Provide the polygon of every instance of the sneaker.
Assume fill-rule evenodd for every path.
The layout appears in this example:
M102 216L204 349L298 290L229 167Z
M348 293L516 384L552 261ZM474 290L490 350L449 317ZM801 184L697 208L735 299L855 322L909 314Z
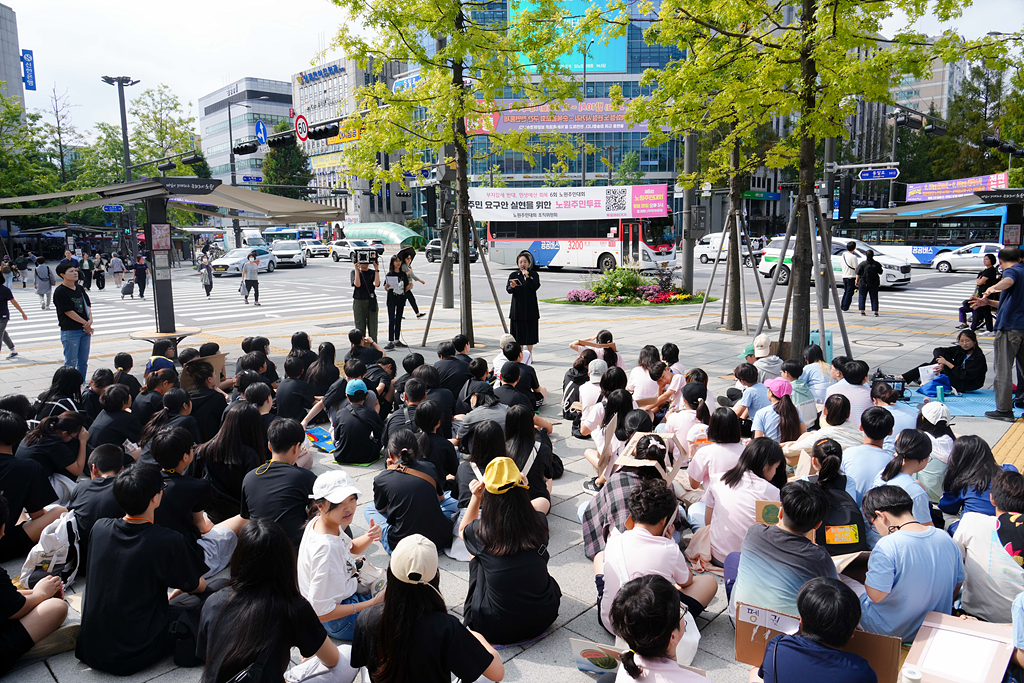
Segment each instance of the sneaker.
M395 343L391 341L389 341L383 348L386 350L393 350L395 347Z
M966 329L969 327L966 323L962 323L955 327L955 329L959 330Z
M261 306L260 302L257 301L253 303L255 304L253 305L257 306Z
M596 495L603 487L603 485L598 485L596 476L595 477L584 482L582 486L585 493L589 493L591 495Z
M245 304L248 304L249 302L247 298L245 298L244 301Z
M875 313L874 311L874 315L875 317L879 317L879 312L876 311Z
M425 316L427 314L420 312L422 313L417 313L416 316L417 318L421 318Z
M860 311L860 313L862 316L866 316L866 312L864 311Z
M393 346L400 348L407 348L407 344L403 342L399 341L395 341Z
M12 350L10 354L7 357L7 359L12 359L18 356L19 355L17 351Z
M998 420L1010 422L1014 422L1016 419L1012 410L1010 411L997 411L988 411L985 413L985 417Z

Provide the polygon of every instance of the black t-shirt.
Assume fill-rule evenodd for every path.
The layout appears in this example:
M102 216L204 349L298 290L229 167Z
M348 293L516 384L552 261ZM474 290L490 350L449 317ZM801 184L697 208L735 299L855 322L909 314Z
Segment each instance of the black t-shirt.
M122 519L100 519L92 528L88 569L90 585L83 602L82 621L77 642L76 657L88 666L117 675L131 675L152 665L170 654L173 648L167 595L169 587L188 592L194 591L207 568L189 546L193 545L176 531L148 523L131 523Z
M9 515L5 522L5 535L0 540L0 550L4 547L5 543L17 524L22 508L29 513L39 512L47 505L57 501L57 496L49 482L48 477L42 465L32 459L19 458L9 454L0 454L0 490L7 499L9 507Z
M360 345L351 350L345 355L345 360L356 359L361 360L368 367L372 364L376 363L379 359L383 357L383 353L372 346L368 347Z
M446 438L452 438L452 424L454 415L455 405L454 395L446 389L441 387L437 387L426 392L425 396L425 400L431 400L439 403L442 409L442 417L440 433Z
M133 400L131 407L131 413L135 416L138 423L144 427L152 416L163 408L163 395L156 391L141 392L138 398Z
M335 451L334 455L337 463L368 463L376 461L380 456L380 436L385 428L378 414L364 405L349 404L337 412L334 434Z
M10 313L7 301L13 300L13 292L3 284L0 284L0 319L10 319Z
M521 405L526 407L532 411L534 407L530 398L522 392L518 391L516 387L507 384L503 384L494 390L494 393L500 402L511 408L517 405ZM520 384L522 383L522 379L520 379Z
M374 269L368 269L359 273L360 279L360 286L356 288L355 281L356 270L354 268L350 273L350 283L353 288L352 299L361 299L363 300L376 298L374 281L376 273Z
M264 518L277 522L289 536L297 553L302 536L302 528L307 519L307 511L316 475L309 470L278 461L271 461L248 473L243 479L240 515L245 519Z
M463 460L459 464L456 474L456 478L458 489L458 508L467 508L472 496L469 486L470 482L477 478L475 472L473 471L471 462L467 460Z
M876 261L870 262L866 260L857 265L857 274L861 279L866 287L870 289L876 288L880 286L880 277L883 271L882 266Z
M87 416L87 426L93 422L100 412L102 408L99 402L99 395L91 388L82 393L82 412Z
M453 397L458 395L464 384L472 378L468 365L455 357L438 360L434 365L440 377L440 386L450 391Z
M211 439L218 431L220 427L221 416L227 404L227 398L220 392L213 389L203 388L190 390L190 396L192 403L192 416L197 420L202 443Z
M522 363L517 363L520 370L520 377L519 381L516 385L517 390L525 394L531 399L533 399L533 394L538 391L540 386L537 377L536 372L533 367Z
M324 396L334 384L338 382L341 377L340 369L337 366L331 365L323 368L323 372L312 373L305 379L312 395L317 396Z
M550 500L550 494L547 489L546 479L552 478L552 450L546 441L538 438L534 443L537 449L537 455L527 475L527 481L529 485L529 493L531 500L542 497ZM524 453L518 454L509 454L522 472L525 467L533 451L532 447Z
M126 514L113 496L113 484L115 477L109 477L93 479L79 482L72 492L68 508L75 511L81 541L80 548L82 559L80 566L87 568L87 555L91 531L96 522L101 519L114 518L120 518Z
M137 378L129 373L125 372L117 372L115 375L115 383L124 385L128 388L133 400L134 401L141 391L141 384Z
M58 315L59 329L68 331L75 330L83 330L83 324L70 318L66 313L74 312L84 320L90 319L86 308L91 307L91 301L84 287L77 285L74 290L61 284L53 289L52 300Z
M443 481L449 475L456 475L459 465L458 455L453 444L438 433L432 433L427 436L430 441L430 454L424 458L434 466ZM442 488L446 488L442 483Z
M286 378L279 385L276 398L277 414L280 417L290 418L301 421L315 402L315 396L308 383L302 379Z
M303 367L303 373L305 373L313 362L317 360L318 354L311 350L303 350L298 352L293 351L288 355L291 357L297 357L301 360Z
M214 499L208 502L207 513L216 524L240 513L243 481L248 474L264 463L256 450L243 443L240 446L241 463L229 464L211 461L206 453L199 451L192 467L193 476L200 477L210 482L214 490Z
M403 538L419 533L432 541L439 551L449 546L452 540L452 521L445 516L439 505L439 495L443 495L440 479L432 464L425 461L416 461L411 466L433 478L436 486L414 475L392 470L386 470L377 475L373 482L374 505L379 512L385 514L390 525L388 543L393 550Z
M101 445L110 444L121 446L126 439L136 444L141 439L142 427L133 413L124 411L111 412L103 409L94 421L89 431L89 437L87 443L90 452Z
M76 462L80 443L77 437L66 443L62 439L55 437L44 437L32 445L26 445L24 440L17 446L17 457L36 461L41 465L47 477L59 473L75 481L78 477L67 471L67 467Z
M132 265L132 269L134 272L136 281L140 283L145 283L148 267L144 261L143 263L136 263Z
M165 486L160 504L154 514L155 523L178 532L191 542L192 550L202 558L202 551L196 543L201 535L193 520L193 513L204 511L214 496L213 485L208 481L162 470L161 472Z
M980 295L984 293L987 289L997 283L999 279L999 270L995 267L987 267L979 273L978 277L985 281L977 287L977 293Z
M293 621L284 619L288 614L282 614L268 623L248 624L240 627L255 627L260 629L267 647L276 646L279 651L276 667L271 657L257 683L282 683L284 673L290 665L290 650L296 646L303 657L313 657L328 637L326 631L309 603L299 598L295 611L297 618ZM244 601L231 599L236 595L234 589L229 587L215 593L203 604L196 643L198 656L207 660L202 679L202 683L216 683L217 679L228 680L257 660L258 656L249 661L240 662L231 670L220 671L227 648L222 636L225 630L239 628L238 615ZM221 630L214 630L219 622Z
M557 619L561 593L558 585L548 573L547 567L549 556L546 547L522 550L512 555L496 556L488 551L477 536L480 523L478 519L468 525L463 532L467 550L475 556L470 565L470 584L464 608L464 622L467 627L484 635L490 643L511 644L538 636ZM537 512L537 516L546 528L548 523L544 514Z
M398 431L404 429L409 430L417 434L421 431L415 422L416 406L410 406L408 405L398 409L390 415L384 423L381 439L381 443L385 448L390 438L390 437Z
M0 619L7 620L20 611L25 605L26 599L13 584L9 575L4 569L0 568Z
M455 616L445 612L439 611L422 615L413 628L408 649L404 654L409 661L408 670L414 673L416 683L450 683L453 674L462 681L476 681L492 663L494 657ZM355 668L366 667L373 682L373 672L377 667L374 651L374 643L384 606L378 605L360 612L357 618L352 643L351 666Z
M390 374L380 364L374 363L368 365L364 381L369 389L376 392L379 385L383 384L383 389L380 393L381 396L387 393L392 381Z
M470 397L476 393L485 392L493 393L493 387L486 381L473 378L466 382L456 395L456 409L459 414L467 414L474 408L470 403Z

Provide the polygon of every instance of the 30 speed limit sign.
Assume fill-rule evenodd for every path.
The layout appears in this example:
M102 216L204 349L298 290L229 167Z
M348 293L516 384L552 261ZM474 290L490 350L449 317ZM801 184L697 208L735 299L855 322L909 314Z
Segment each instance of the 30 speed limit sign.
M297 136L300 141L306 141L308 138L308 120L302 115L297 115L295 122L295 131Z

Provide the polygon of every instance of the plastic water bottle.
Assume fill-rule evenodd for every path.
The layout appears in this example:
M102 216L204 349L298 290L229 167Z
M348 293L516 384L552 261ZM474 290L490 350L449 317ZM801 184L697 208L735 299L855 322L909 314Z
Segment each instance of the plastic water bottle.
M937 386L937 399L939 403L944 403L945 393L944 386Z
M920 670L911 665L905 665L902 670L900 679L900 683L921 683L922 679L922 674Z

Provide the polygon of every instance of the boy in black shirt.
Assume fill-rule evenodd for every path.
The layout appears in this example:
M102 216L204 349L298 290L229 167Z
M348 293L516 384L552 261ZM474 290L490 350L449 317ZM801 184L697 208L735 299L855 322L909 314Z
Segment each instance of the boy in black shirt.
M28 425L22 416L0 409L0 489L8 498L8 514L0 520L4 525L4 533L0 540L0 562L25 557L38 540L44 528L67 510L57 505L48 511L44 507L57 501L58 497L49 482L42 466L33 459L17 458L13 455L13 448L21 442L28 430ZM29 521L17 524L23 509L28 513Z
M393 384L396 398L395 402L397 407L401 402L400 398L404 391L405 383L412 378L412 373L425 362L423 356L417 352L414 352L409 354L402 359L402 364L405 374L395 380Z
M506 362L501 369L501 385L494 390L494 394L501 403L511 408L516 405L522 405L532 411L534 407L532 401L522 392L518 391L517 386L521 381L520 370L522 366L518 363Z
M11 669L15 662L35 645L55 631L65 622L68 608L59 576L48 576L38 581L32 590L17 590L5 570L0 567L0 676ZM10 513L6 499L0 494L0 519L7 519ZM0 538L4 531L4 526L0 524Z
M194 441L188 430L182 427L163 428L152 438L151 449L152 456L162 469L164 491L162 503L155 513L154 522L178 532L189 542L191 550L210 569L203 574L211 577L227 567L237 542L237 534L246 521L237 515L215 526L205 514L205 510L215 496L214 486L209 480L193 478L182 474L194 458Z
M471 349L468 336L461 334L453 336L452 343L456 350L455 358L462 361L468 365L473 359L467 354Z
M425 398L425 386L418 380L412 379L406 384L403 398L406 405L389 416L385 422L380 442L385 445L391 435L401 429L407 429L415 433L421 431L415 421L416 408Z
M384 426L377 413L364 405L368 393L365 383L359 379L348 381L346 391L349 402L343 409L338 411L334 431L335 459L339 464L348 463L371 463L379 459L381 446L380 437L384 430Z
M379 403L378 413L382 420L386 419L394 407L395 390L393 381L396 375L397 366L393 358L385 356L366 367L363 379L365 384L377 395Z
M530 366L522 363L523 353L519 343L513 341L508 343L503 347L502 351L507 361L516 363L520 369L520 381L516 387L518 391L529 397L537 409L542 405L547 395L547 390L539 384L535 370Z
M163 495L164 482L158 467L142 463L126 468L116 478L113 485L115 499L127 513L122 519L100 519L92 528L88 574L93 578L83 600L82 620L76 647L76 657L90 667L117 675L131 675L151 666L172 653L175 644L169 626L186 609L181 598L168 601L168 588L201 595L207 589L202 575L206 567L181 534L153 523ZM193 616L198 621L198 609Z
M248 473L243 480L242 487L240 516L246 520L257 517L270 519L278 523L289 536L297 553L303 533L303 527L307 519L307 510L316 476L311 471L295 466L306 438L305 433L300 423L292 419L282 418L271 423L268 439L272 456L269 462Z
M107 518L119 518L126 514L113 495L113 480L123 468L124 452L120 446L108 444L96 448L89 457L87 466L91 479L79 482L72 492L68 507L75 512L78 526L80 541L79 545L81 558L80 567L84 570L87 566L88 548L91 531L97 520Z
M456 357L456 346L451 342L446 341L438 344L437 351L439 359L434 365L439 375L440 386L449 390L453 396L457 396L465 383L471 379L468 363Z
M284 363L286 377L279 385L276 398L278 417L299 420L303 419L316 400L308 383L302 378L304 371L304 365L302 359L297 357L288 357Z
M456 413L464 415L470 412L474 408L470 404L469 397L479 392L484 391L493 393L493 388L487 380L488 372L487 361L483 358L476 358L469 361L469 368L471 379L466 382L456 395Z

